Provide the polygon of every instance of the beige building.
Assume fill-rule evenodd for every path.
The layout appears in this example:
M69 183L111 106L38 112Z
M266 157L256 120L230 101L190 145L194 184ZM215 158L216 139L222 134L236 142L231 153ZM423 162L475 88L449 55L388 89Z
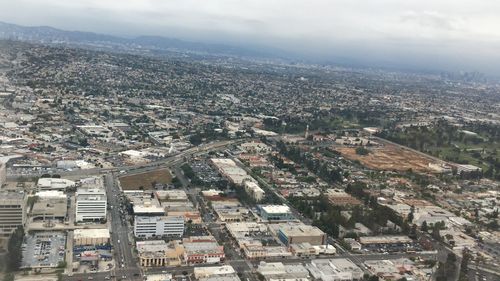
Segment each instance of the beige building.
M106 244L110 243L110 234L108 228L104 228L100 229L74 229L74 246L87 245L99 245Z
M143 267L153 267L176 266L183 264L183 257L185 252L182 244L177 240L173 240L168 243L163 240L151 240L147 241L139 241L136 243L140 265Z
M326 244L327 235L317 227L303 224L304 223L288 223L284 224L280 224L277 226L277 230L276 234L279 239L284 245L289 246L292 244L304 243L308 243L312 245L322 245Z
M23 226L26 221L26 204L27 198L23 191L2 191L0 194L0 238L3 242L7 241L10 236L17 227Z
M45 191L40 191L35 194L35 201L31 207L30 216L33 221L40 221L55 220L64 221L67 214L67 196L62 191L50 190Z
M257 202L260 202L263 198L265 194L265 191L255 182L251 180L245 180L243 183L244 188L246 193L251 197Z
M2 162L0 162L0 189L5 182L6 180L6 164Z

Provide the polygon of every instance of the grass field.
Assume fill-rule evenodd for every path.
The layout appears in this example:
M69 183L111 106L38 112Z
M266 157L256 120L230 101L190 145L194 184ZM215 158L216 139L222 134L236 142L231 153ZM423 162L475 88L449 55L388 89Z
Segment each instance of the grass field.
M160 170L156 170L144 173L134 174L124 176L119 178L121 186L123 190L137 190L141 189L148 190L154 189L154 183L169 184L172 182L172 175L168 169L162 169Z

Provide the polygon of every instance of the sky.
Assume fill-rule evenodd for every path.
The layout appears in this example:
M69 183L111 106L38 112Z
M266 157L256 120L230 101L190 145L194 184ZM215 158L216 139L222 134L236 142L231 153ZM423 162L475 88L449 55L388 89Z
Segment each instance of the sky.
M22 0L0 0L0 21L31 26L45 25L67 30L88 31L130 37L142 35L156 35L193 41L220 43L242 46L268 46L307 57L330 62L343 61L376 66L380 65L434 70L477 71L500 75L500 0L494 0Z

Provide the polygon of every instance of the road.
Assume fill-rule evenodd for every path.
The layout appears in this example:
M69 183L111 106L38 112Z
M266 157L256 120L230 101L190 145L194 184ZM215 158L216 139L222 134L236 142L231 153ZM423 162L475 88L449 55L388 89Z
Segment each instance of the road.
M111 242L113 246L114 256L116 266L109 272L104 272L85 274L75 274L72 276L65 276L64 280L74 281L88 279L90 276L94 280L107 280L107 278L114 280L124 279L129 280L142 280L143 273L134 256L131 236L131 229L128 224L128 217L127 212L122 204L122 194L113 171L121 171L137 173L147 172L147 171L164 167L174 167L174 172L179 178L184 188L188 187L189 183L182 173L178 166L184 162L185 157L200 155L212 150L243 141L244 140L233 140L229 141L216 142L189 149L160 161L153 162L143 165L120 167L109 169L100 169L80 170L60 173L64 176L73 175L78 175L83 176L104 173L104 182L106 190L110 216L111 233ZM189 193L193 190L187 189L188 194L193 195Z
M133 165L129 166L122 166L110 168L96 168L81 170L75 170L69 171L65 170L43 171L32 171L28 174L17 174L10 171L7 176L7 180L16 180L20 177L32 177L39 176L43 174L57 174L63 177L70 177L75 176L79 177L90 176L98 174L102 174L115 171L121 171L137 173L144 172L155 169L166 168L172 163L168 162L182 161L183 157L194 156L199 154L203 154L207 151L213 150L233 144L240 143L247 139L239 139L237 140L227 140L210 143L190 148L181 152L177 152L163 159L144 164Z
M68 276L63 280L69 280L73 281L86 279L91 277L95 280L105 280L106 277L115 276L110 280L117 280L121 279L132 280L142 280L141 276L142 276L140 269L133 254L131 244L133 243L129 238L129 232L130 232L126 218L125 211L121 206L122 195L114 176L111 172L104 176L104 182L107 195L108 203L111 209L109 209L111 222L111 242L113 246L113 253L115 261L115 267L109 272L105 272L86 274L75 274L72 276Z

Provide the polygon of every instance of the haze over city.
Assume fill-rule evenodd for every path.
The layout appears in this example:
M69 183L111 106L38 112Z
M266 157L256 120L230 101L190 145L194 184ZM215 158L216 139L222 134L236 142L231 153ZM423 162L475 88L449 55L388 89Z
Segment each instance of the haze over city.
M0 281L488 281L500 281L500 16L500 5L497 1L333 0L246 0L140 0L67 0L0 0Z
M461 71L477 71L495 75L500 73L500 18L500 3L496 1L451 0L419 1L377 0L373 1L319 0L235 1L221 0L199 1L190 0L170 1L138 0L112 1L75 1L53 0L49 1L19 0L14 6L11 1L0 1L0 18L6 22L31 26L50 26L66 30L87 31L128 37L144 35L156 35L198 42L211 42L256 48L277 48L295 57L321 62L349 64L373 67L389 67L403 69Z

